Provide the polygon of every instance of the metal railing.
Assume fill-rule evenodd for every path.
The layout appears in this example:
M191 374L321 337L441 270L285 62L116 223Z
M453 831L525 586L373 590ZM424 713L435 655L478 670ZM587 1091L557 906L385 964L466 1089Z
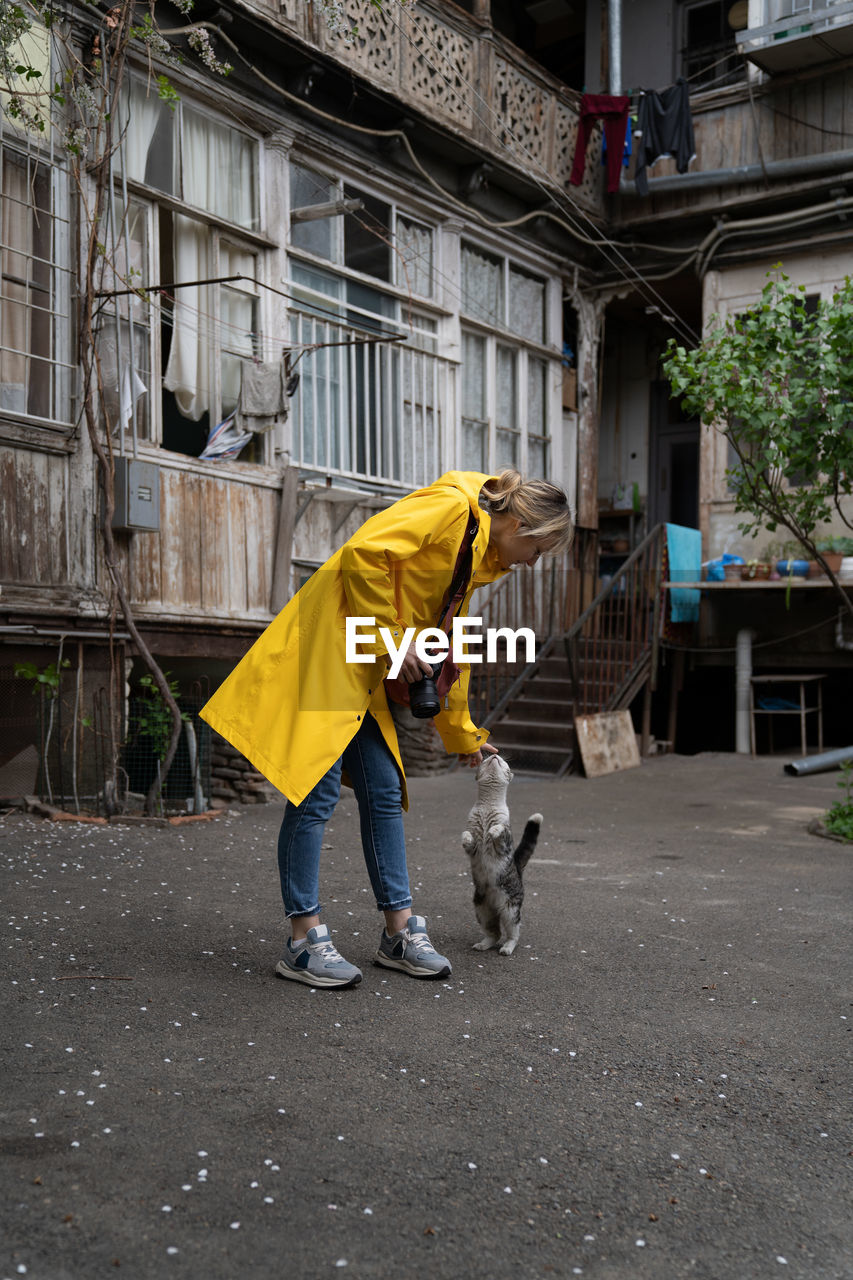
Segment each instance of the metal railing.
M578 530L571 548L565 556L530 570L515 570L471 602L470 615L482 618L483 629L532 627L536 635L537 657L534 664L502 662L472 666L469 687L469 708L476 723L488 727L506 707L510 692L521 686L520 675L531 670L549 652L555 636L562 635L592 597L596 578L596 534L587 530Z
M661 524L653 529L614 574L611 580L562 636L574 690L575 715L595 713L627 706L648 678L654 687L661 616L665 527Z
M566 582L566 591L554 590L548 601L554 617L560 617L560 626L545 635L534 661L511 669L473 668L468 701L474 721L488 728L500 719L547 659L565 653L573 694L573 716L627 707L648 680L655 687L663 592L663 558L666 528L661 523L650 532L604 587L585 607L577 608L589 594L589 583L594 580L591 564L595 548L595 534L575 545L573 570L554 573L554 583ZM568 752L557 774L561 774L571 765L572 752ZM503 601L496 591L492 603L495 614ZM509 580L504 580L503 591L510 591Z
M377 481L396 481L416 487L425 485L441 471L440 460L449 454L448 428L452 418L455 371L454 363L418 346L373 339L366 330L320 318L307 312L293 311L291 325L293 341L304 349L298 364L300 382L292 404L292 446L294 462L302 466Z

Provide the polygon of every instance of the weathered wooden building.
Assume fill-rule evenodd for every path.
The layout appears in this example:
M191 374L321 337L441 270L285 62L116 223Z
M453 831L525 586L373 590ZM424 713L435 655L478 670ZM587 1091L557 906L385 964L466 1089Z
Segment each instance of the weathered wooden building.
M342 0L343 28L309 0L233 0L199 16L235 69L225 82L188 63L169 74L181 97L175 108L151 94L143 49L120 103L124 133L113 176L118 261L105 286L100 338L126 502L116 528L135 614L150 647L183 688L220 679L299 584L370 512L449 468L514 466L564 482L576 501L580 535L571 568L533 572L486 604L492 616L522 624L532 613L541 638L564 631L618 561L600 561L598 540L636 544L661 520L700 526L707 557L734 545L720 441L710 430L676 420L657 365L669 334L698 335L707 315L754 297L773 262L817 293L831 289L849 266L853 107L848 46L853 4L803 14L799 0L639 0L535 3ZM93 460L82 428L74 346L78 221L61 146L2 120L2 319L0 323L0 715L9 759L31 735L15 663L71 660L65 679L94 694L110 671L109 620ZM697 154L684 174L662 159L642 196L635 191L636 144L615 193L606 191L599 128L592 130L579 184L570 184L584 91L629 95L633 112L641 92L672 85L686 76ZM67 22L85 44L95 30L86 6L68 5ZM118 658L131 686L141 673L129 647ZM128 277L151 291L144 299L117 287Z

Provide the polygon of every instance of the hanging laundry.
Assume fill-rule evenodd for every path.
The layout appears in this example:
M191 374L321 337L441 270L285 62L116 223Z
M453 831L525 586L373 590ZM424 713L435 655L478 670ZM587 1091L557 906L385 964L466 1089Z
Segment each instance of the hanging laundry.
M242 431L261 433L270 430L287 411L285 400L285 374L283 361L262 363L246 360L241 363L241 383L237 413L237 426Z
M596 120L602 119L607 145L607 189L609 194L618 191L623 152L627 127L629 100L628 96L616 96L596 94L583 94L581 101L581 110L574 161L569 181L574 185L580 185L583 179L586 151L590 135Z
M256 363L247 360L242 363L241 373L240 410L242 415L252 417L267 417L274 416L283 410L282 362Z
M674 85L660 92L649 90L641 91L639 106L637 131L637 157L635 176L636 191L642 195L648 194L646 168L665 156L675 157L678 173L686 173L690 162L696 156L689 100L689 88L685 78L680 78Z
M237 457L244 446L253 439L251 432L242 432L236 422L236 414L232 413L210 431L205 448L199 455L200 459L214 461L233 459Z
M625 169L629 167L633 149L632 130L632 118L629 113L626 125L626 130L622 156L622 164ZM607 137L605 132L602 137L602 165L606 165L608 148L607 145Z
M119 421L118 425L123 429L127 429L133 415L133 407L143 394L147 394L147 388L135 371L131 371L130 366L125 366L122 374L120 394Z

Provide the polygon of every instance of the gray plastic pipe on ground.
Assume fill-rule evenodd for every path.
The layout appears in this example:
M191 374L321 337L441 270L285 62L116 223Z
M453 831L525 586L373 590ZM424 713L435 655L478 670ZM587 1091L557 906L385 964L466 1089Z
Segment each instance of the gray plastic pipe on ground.
M785 765L784 770L787 774L798 776L827 771L838 768L847 761L853 761L853 746L795 760Z

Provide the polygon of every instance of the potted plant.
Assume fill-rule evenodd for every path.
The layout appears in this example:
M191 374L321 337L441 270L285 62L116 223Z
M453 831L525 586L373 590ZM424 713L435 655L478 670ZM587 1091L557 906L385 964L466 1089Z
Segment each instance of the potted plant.
M837 574L841 567L843 557L853 555L853 537L843 536L832 536L818 540L815 547L821 554L828 568Z
M771 564L754 558L749 560L742 566L740 575L743 580L764 580L769 579L771 572Z

